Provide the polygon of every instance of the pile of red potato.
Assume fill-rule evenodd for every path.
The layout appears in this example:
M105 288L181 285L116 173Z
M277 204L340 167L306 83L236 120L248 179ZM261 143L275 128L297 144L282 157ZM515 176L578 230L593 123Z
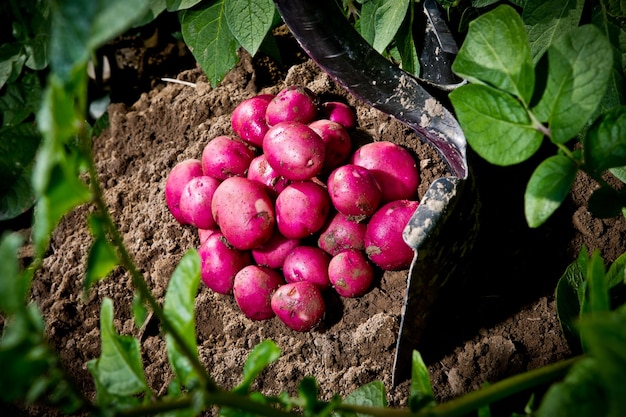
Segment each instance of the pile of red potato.
M408 268L414 253L402 240L402 230L419 204L416 195L420 179L416 160L405 148L388 141L371 142L354 149L350 134L356 123L356 114L347 104L335 101L321 102L307 87L291 86L274 95L261 94L241 102L232 113L231 124L234 135L215 137L206 144L200 159L188 159L177 164L168 175L165 196L169 210L179 223L197 227L201 243L198 251L202 260L202 281L211 289L222 294L232 294L243 313L252 320L265 320L276 316L294 331L309 331L322 320L325 312L323 292L332 289L343 297L359 297L371 288L376 270L399 270Z

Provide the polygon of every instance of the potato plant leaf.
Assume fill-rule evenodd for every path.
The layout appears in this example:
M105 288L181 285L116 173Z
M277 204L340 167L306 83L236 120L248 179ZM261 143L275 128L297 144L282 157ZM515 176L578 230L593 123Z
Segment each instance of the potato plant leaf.
M192 249L185 254L172 274L165 296L163 308L165 315L176 331L181 335L188 350L198 355L195 324L194 303L200 280L200 259L196 250ZM192 365L170 333L168 332L166 336L168 358L177 377L183 385L189 388L195 385L199 378Z
M100 317L101 343L101 356L93 361L90 370L100 389L104 389L107 394L118 396L132 396L148 391L148 386L144 374L139 341L131 336L124 336L117 333L113 321L114 316L112 299L106 297L102 303Z
M401 68L411 74L418 76L420 72L420 64L419 57L417 53L416 45L412 30L414 19L414 6L412 2L409 6L408 14L400 27L395 37L395 42L400 58Z
M0 47L0 89L9 81L16 78L22 71L22 69L27 58L23 51L22 47L19 43L16 42L12 43L3 43Z
M623 167L618 167L610 169L609 170L614 176L624 183L626 183L626 166L621 166Z
M521 18L514 8L507 5L502 5L470 22L467 35L452 66L455 73L471 82L486 84L507 92L520 99L527 105L530 101L534 90L535 78L527 35Z
M589 314L593 315L610 310L610 306L609 293L603 259L600 255L599 251L595 250L588 262L585 277L587 283L583 300L581 307L581 312L582 316Z
M531 176L526 188L524 198L524 205L525 215L528 225L533 228L541 225L547 220L562 203L569 192L576 176L578 168L574 162L569 158L561 154L557 154L544 160L535 170Z
M168 11L172 12L177 11L188 9L200 3L203 0L165 0L166 6Z
M585 1L581 0L527 0L523 9L522 18L526 26L533 60L536 63L545 52L553 41L560 36L573 30L578 26L582 13Z
M584 25L571 32L564 35L555 40L548 49L548 78L546 88L539 102L533 111L539 120L548 123L551 133L551 140L555 143L565 143L571 139L588 123L591 116L596 110L605 93L612 68L612 50L611 45L599 29L591 25Z
M626 331L626 308L623 306L613 312L584 317L580 323L585 345L593 358L597 360L599 372L603 385L607 391L605 403L610 409L603 415L612 415L616 416L623 415L626 411L626 380L624 376L626 372Z
M19 234L15 233L7 234L2 235L0 242L0 259L4 259L0 266L0 311L4 314L11 315L16 313L19 309L23 307L26 300L26 290L22 284L23 280L21 280L19 275L18 252L23 240Z
M410 0L383 1L377 9L374 18L375 37L372 45L374 49L380 53L384 51L394 38L406 15L409 5Z
M434 397L434 393L431 382L428 369L421 355L418 351L413 351L412 364L412 372L410 388L410 397L409 404L412 412L416 412L425 407L431 406L436 404Z
M253 56L255 55L272 25L276 8L272 0L230 0L225 2L225 6L224 10L226 21L231 32L245 50Z
M606 276L607 283L610 289L618 285L626 285L626 252L617 258L610 266Z
M24 213L32 207L36 201L35 193L31 183L32 171L32 163L20 172L22 173L9 185L9 188L4 190L0 195L0 221L14 218Z
M234 67L238 60L237 51L239 43L228 27L224 10L225 6L225 0L220 0L210 5L183 11L180 16L183 39L207 76L211 85L215 86L220 83L224 76Z
M588 168L596 172L601 172L611 168L626 166L626 106L620 106L603 115L591 128L584 139L584 147L585 163Z
M244 394L249 392L251 386L257 376L269 365L277 360L281 354L280 348L271 340L267 340L258 344L249 355L244 365L243 372L243 379L240 384L236 387L234 391Z
M577 327L577 323L580 317L582 299L584 296L584 274L583 272L586 268L586 253L582 253L587 250L583 247L577 260L568 265L564 273L558 281L555 294L556 296L556 304L557 316L560 323L561 329L569 347L573 351L581 351L581 346L580 337Z
M594 358L586 358L576 364L566 376L562 382L558 382L550 386L543 399L535 415L539 417L551 417L557 415L574 415L582 417L609 416L606 401L606 389L600 378L597 362Z
M378 407L387 407L386 391L382 382L380 381L372 381L356 389L346 396L343 402L347 404ZM344 417L349 414L343 413ZM357 416L363 416L359 414L354 414Z
M449 96L456 112L460 124L471 147L482 157L493 164L505 166L522 162L532 156L540 148L544 135L535 129L527 112L520 102L507 93L485 85L477 84L467 84L451 92Z
M85 291L98 281L106 277L120 263L115 249L107 237L103 221L99 216L92 214L88 220L89 227L94 238L87 257L87 266L85 274L84 287Z

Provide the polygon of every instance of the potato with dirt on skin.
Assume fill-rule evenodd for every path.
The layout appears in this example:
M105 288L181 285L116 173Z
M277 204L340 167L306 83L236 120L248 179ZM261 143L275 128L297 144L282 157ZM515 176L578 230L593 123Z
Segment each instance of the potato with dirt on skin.
M256 265L248 265L240 270L234 277L233 292L234 297L237 304L243 313L249 318L256 321L266 320L276 316L271 307L271 298L273 294L280 286L285 284L284 278L277 270Z
M166 180L165 189L165 194L166 204L170 212L176 220L181 224L187 224L187 221L180 210L180 200L184 188L191 179L203 175L202 164L200 160L196 159L188 159L176 164L169 173Z
M306 281L300 281L298 282L288 283L278 288L272 296L271 301L272 310L281 321L290 328L300 332L309 331L319 324L324 317L326 306L320 290L317 285Z
M221 231L231 245L240 250L248 250L260 246L270 239L273 233L275 225L275 211L273 202L265 190L264 185L244 177L234 177L226 178L217 188L214 193L211 208L213 216Z

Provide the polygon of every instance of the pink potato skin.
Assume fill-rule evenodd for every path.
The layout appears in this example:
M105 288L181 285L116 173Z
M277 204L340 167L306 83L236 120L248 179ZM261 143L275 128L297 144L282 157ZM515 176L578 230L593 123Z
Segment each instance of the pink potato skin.
M193 178L203 175L201 160L195 159L187 159L175 165L167 176L165 187L165 195L166 203L170 212L176 220L181 224L187 224L187 220L183 216L180 210L180 199L184 188L189 181Z
M285 121L272 126L265 135L263 143L263 151L270 166L280 175L293 181L307 180L319 174L323 168L326 145L319 135L305 124L292 121Z
M304 238L313 234L320 230L326 222L331 206L331 200L325 188L315 182L309 181L303 181L301 182L294 182L289 185L277 196L275 204L276 220L277 227L281 234L289 238L299 239Z
M379 267L384 270L400 270L408 268L413 258L414 252L404 241L402 237L402 232L419 204L419 202L410 200L397 200L385 204L371 217L368 223L365 236L365 250L370 260Z
M220 181L212 177L202 175L191 179L184 188L180 200L179 207L182 215L188 223L200 229L212 229L217 226L211 212L211 202L215 191L220 183Z
M331 284L329 277L329 265L331 258L326 252L317 247L303 245L292 250L290 254L286 257L282 268L284 277L287 282L307 281L316 284L322 291L329 288Z
M273 269L256 265L248 265L241 269L234 277L233 292L234 298L241 311L249 318L256 321L271 319L275 315L271 307L271 298L273 294L280 286L285 284L283 277L278 271Z
M356 116L353 110L346 104L341 102L331 101L322 103L320 107L320 111L324 118L325 118L343 125L345 129L350 130L356 128Z
M274 293L271 299L271 305L272 309L278 318L286 325L293 330L301 332L309 331L319 324L324 316L326 307L320 290L315 284L305 281L288 283L278 288Z
M251 162L247 174L247 178L257 181L265 185L267 191L270 196L275 198L290 182L290 181L276 173L276 172L267 161L265 154L262 154L255 157Z
M225 135L221 135L214 138L207 143L204 148L202 154L202 168L205 175L221 180L234 176L245 176L251 162L255 156L254 151L241 141Z
M199 247L198 252L201 258L201 278L204 284L215 292L226 295L232 294L235 275L244 267L251 264L251 257L249 251L241 251L229 245L222 233L218 232L214 232Z
M307 125L316 132L322 139L326 145L325 154L325 159L322 172L329 173L334 169L338 167L349 159L352 149L352 145L350 136L346 129L340 124L327 119L318 119Z
M337 212L330 219L325 226L321 229L317 244L322 249L333 256L346 249L350 249L365 250L364 240L367 224L363 222L357 222L344 214Z
M416 195L418 186L420 182L420 177L416 160L413 157L407 150L399 145L386 141L379 141L366 144L357 149L352 156L350 162L368 169L373 173L379 184L383 193L382 202L388 202L396 200L413 199Z
M266 110L266 121L269 126L273 126L284 121L294 121L306 124L312 121L316 118L318 112L315 95L306 87L294 85L281 90L269 103Z
M282 268L285 259L294 248L300 246L300 239L296 239L288 238L282 235L276 228L271 238L262 245L251 250L252 256L254 260L258 265L276 269Z
M214 233L218 231L217 227L217 225L215 229L197 229L197 230L198 237L200 241L200 244L204 243L205 240Z
M341 252L333 257L330 261L328 269L329 279L333 287L340 296L351 298L360 296L366 293L371 286L374 278L374 272L373 268L362 251L350 249Z
M271 94L260 94L243 101L236 107L231 116L231 125L235 134L244 140L259 148L262 146L263 138L269 128L265 116L267 107L270 102L275 96Z
M361 216L368 217L372 215L380 205L382 196L382 192L376 179L373 174L366 168L353 164L347 164L339 167L332 171L327 180L328 190L333 206L340 212L349 216Z
M231 177L224 180L215 191L212 202L211 208L213 216L221 231L231 245L240 250L247 250L261 245L271 238L276 223L274 206L263 185L244 177Z

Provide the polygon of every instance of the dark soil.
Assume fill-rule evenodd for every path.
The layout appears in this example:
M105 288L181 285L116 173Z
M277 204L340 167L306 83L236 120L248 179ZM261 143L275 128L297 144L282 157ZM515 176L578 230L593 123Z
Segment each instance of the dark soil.
M477 201L481 203L480 231L468 266L461 272L458 283L442 293L418 347L430 370L437 400L445 401L491 382L571 356L562 336L555 311L554 290L558 278L584 245L600 252L609 263L626 250L626 222L623 217L605 220L593 219L585 204L595 184L581 174L565 204L548 223L537 229L528 229L523 217L523 190L537 159L508 169L495 167L471 156L470 164L478 185ZM149 89L132 102L117 101L109 107L110 126L93 144L106 200L130 251L157 298L162 302L170 275L185 252L200 244L194 228L177 224L163 201L165 180L174 164L188 158L199 158L206 142L218 135L231 133L229 114L241 100L262 92L275 93L287 85L305 85L322 98L340 98L357 109L359 127L352 134L366 140L393 140L410 148L421 161L422 181L419 191L420 198L432 180L448 174L437 153L396 120L356 101L299 52L281 66L266 57L253 60L246 56L219 86L212 88L199 68L183 69L176 78L194 83L195 87L153 80ZM328 295L328 313L320 326L308 333L291 332L276 319L255 323L241 314L232 297L217 294L202 285L196 300L197 333L201 359L221 386L232 387L239 382L245 357L257 343L272 338L284 352L281 358L261 375L255 388L267 394L295 393L300 379L310 375L318 379L321 397L328 399L335 394L345 395L369 381L380 380L387 386L390 406L407 406L408 382L391 387L394 350L408 271L381 274L372 290L358 299L342 299ZM134 293L128 275L120 269L94 287L87 299L81 298L84 267L91 238L84 221L93 208L85 205L68 214L55 231L48 256L33 285L32 297L45 314L50 342L59 352L70 373L90 396L94 386L84 363L99 356L99 311L103 296L114 299L116 326L121 333L134 335L142 341L145 368L151 388L163 394L171 377L163 341L155 321L138 331L128 310ZM528 395L507 403L507 409L522 411ZM30 408L23 415L53 415L50 410Z

